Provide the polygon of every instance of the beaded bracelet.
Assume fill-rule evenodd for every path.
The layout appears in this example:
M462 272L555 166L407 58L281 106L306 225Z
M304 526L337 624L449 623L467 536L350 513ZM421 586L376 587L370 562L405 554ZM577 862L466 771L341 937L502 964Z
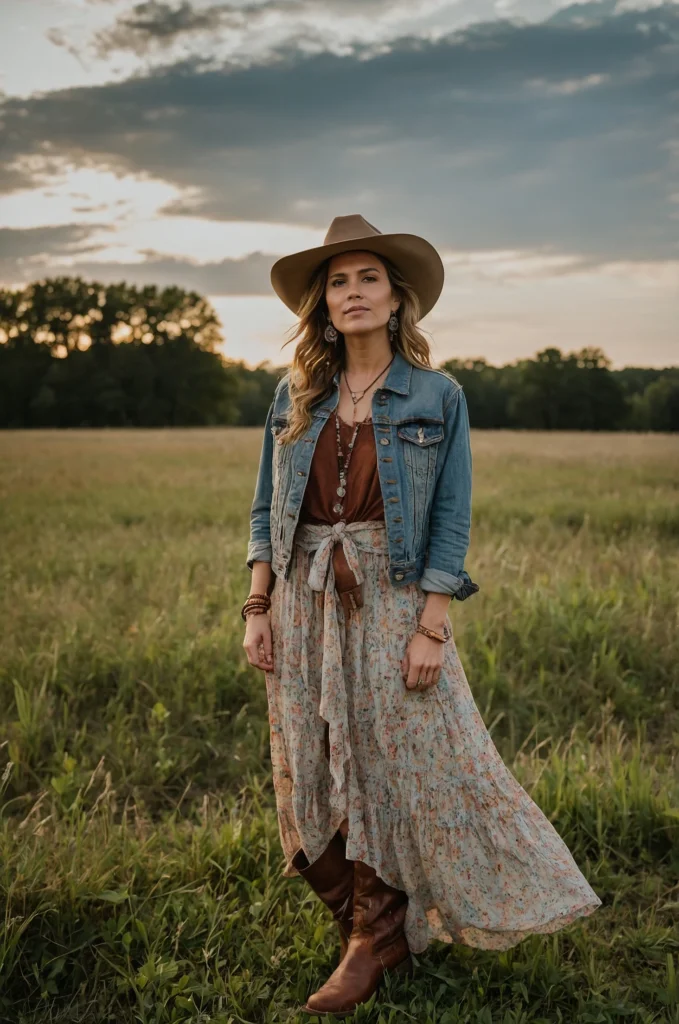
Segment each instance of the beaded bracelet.
M243 616L244 620L246 620L248 616L253 615L265 614L267 612L267 608L263 606L250 606L245 612Z
M268 611L267 607L263 605L256 605L252 605L243 610L242 615L243 620L246 620L249 615L256 614L263 614Z
M244 621L249 612L258 613L267 611L271 606L271 599L269 595L263 594L251 594L244 603L241 610L241 615Z
M264 604L268 605L272 602L268 595L257 594L253 594L248 597L244 603L243 607L253 604Z

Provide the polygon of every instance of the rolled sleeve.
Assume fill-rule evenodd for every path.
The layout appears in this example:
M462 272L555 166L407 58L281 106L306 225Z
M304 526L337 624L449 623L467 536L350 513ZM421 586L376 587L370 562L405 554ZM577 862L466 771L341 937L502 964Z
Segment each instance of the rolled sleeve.
M426 567L420 580L420 586L422 590L431 592L444 593L460 600L464 600L480 589L478 585L472 581L468 573L463 569L457 577L442 570Z
M272 562L272 547L270 543L254 542L249 542L247 552L247 566L252 572L253 566L255 561L261 561Z

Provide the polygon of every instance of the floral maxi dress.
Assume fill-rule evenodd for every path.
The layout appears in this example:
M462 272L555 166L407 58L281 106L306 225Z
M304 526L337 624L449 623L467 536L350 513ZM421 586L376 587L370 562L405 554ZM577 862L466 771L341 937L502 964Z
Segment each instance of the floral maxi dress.
M291 861L301 846L311 864L320 856L343 820L348 818L347 857L370 865L385 882L408 893L405 933L412 952L423 952L433 938L496 951L509 948L531 933L551 933L592 912L601 905L557 831L504 764L476 706L453 639L447 641L438 683L424 690L407 690L400 666L427 600L417 581L395 588L389 578L386 527L382 520L329 523L298 522L289 578L276 577L270 612L274 664L266 676L273 778L286 878L299 873ZM336 590L334 553L337 544L362 591L364 606L346 612Z

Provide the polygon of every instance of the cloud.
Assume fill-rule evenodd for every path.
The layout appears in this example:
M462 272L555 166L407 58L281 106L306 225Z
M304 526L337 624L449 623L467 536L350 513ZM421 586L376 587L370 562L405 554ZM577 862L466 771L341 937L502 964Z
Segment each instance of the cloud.
M0 282L20 284L46 275L45 270L51 257L85 253L92 250L83 244L94 230L106 231L111 229L106 225L87 225L70 224L18 230L9 228L0 228Z
M248 0L244 2L196 3L186 0L172 3L165 0L144 0L118 13L112 24L95 32L85 48L102 60L108 59L113 53L126 51L140 57L171 49L179 41L186 47L201 37L204 52L206 42L213 53L217 42L244 36L251 45L256 34L258 46L263 43L262 33L271 28L295 38L299 44L303 38L321 41L324 35L313 26L321 19L324 25L341 16L343 33L349 38L356 38L356 27L380 19L383 27L399 17L412 21L431 13L435 16L446 4L445 0L425 0L414 13L410 0L273 0ZM59 30L50 30L49 38L55 45L67 48L72 46L66 34ZM495 0L486 0L492 17ZM455 8L465 8L469 0L465 0Z
M197 8L185 0L177 6L155 0L148 0L135 5L130 12L121 13L117 18L114 25L97 33L94 38L94 50L99 57L105 58L113 51L129 50L141 57L154 44L163 47L169 47L181 36L214 31L226 23L228 11L226 5L215 5L205 8Z
M411 0L242 0L238 2L196 3L191 0L143 0L117 15L112 25L94 34L94 47L100 57L106 57L114 50L128 50L140 55L157 47L168 48L181 37L189 37L204 33L214 33L247 31L252 42L253 35L274 24L287 25L293 33L306 24L307 29L326 19L339 19L337 37L352 41L366 37L365 26L370 25L375 31L378 20L388 32L390 24L417 23L424 38L430 29L444 31L446 26L458 28L465 24L502 17L509 9L516 19L542 21L555 27L590 27L622 13L620 0L600 0L569 4L547 16L545 0L515 0L510 4L497 0L422 0L414 7ZM640 0L641 11L649 7L645 0ZM356 36L355 31L359 25L364 27ZM662 5L651 0L650 7ZM98 0L110 4L116 0ZM564 0L552 0L552 6ZM56 38L57 45L65 45Z
M24 229L0 229L0 285L19 285L33 280L62 275L72 275L96 280L106 284L128 279L138 285L178 286L216 296L271 295L269 271L277 255L257 252L240 259L201 262L174 257L148 249L139 251L139 259L132 262L86 259L88 253L110 254L102 244L84 244L102 225L66 225L55 227Z
M350 53L301 53L297 45L281 46L264 61L247 67L192 58L122 81L90 88L75 88L22 99L6 98L0 109L3 127L0 160L7 176L22 158L24 182L39 171L42 161L59 155L77 164L162 179L188 195L168 203L163 212L213 218L327 225L336 213L361 212L384 230L414 231L455 249L524 249L583 254L594 262L619 258L649 260L677 257L676 205L669 201L679 188L677 93L679 89L679 9L674 4L610 15L610 4L577 4L541 25L499 21L477 24L435 40L405 36L376 52L369 46L355 46ZM10 176L4 188L18 187Z

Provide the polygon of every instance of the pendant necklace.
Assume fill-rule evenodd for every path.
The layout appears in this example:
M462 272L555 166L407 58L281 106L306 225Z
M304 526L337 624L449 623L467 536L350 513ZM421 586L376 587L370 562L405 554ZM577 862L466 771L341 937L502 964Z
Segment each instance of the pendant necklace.
M351 396L354 406L362 399L369 389L389 367L395 358L395 353L389 362L377 376L366 388L359 392L357 391L353 391L350 387L346 376L346 372L343 368L344 379Z
M348 448L346 460L341 446L339 414L335 409L336 434L339 474L339 485L336 492L341 499L346 495L348 470L359 427L363 423L367 422L367 413L365 419L355 422L353 433ZM362 392L355 392L350 389L346 377L344 372L345 381L350 392L354 407L391 364L393 356L390 362ZM333 511L341 517L344 513L344 504L339 500L333 506Z
M341 499L346 495L347 478L348 470L358 430L362 422L366 422L366 420L356 422L354 428L351 440L348 446L348 453L345 461L344 454L341 447L339 418L337 412L335 412L337 447L339 471L339 485L336 492ZM333 511L342 517L344 511L344 505L340 502L336 502L333 507Z

